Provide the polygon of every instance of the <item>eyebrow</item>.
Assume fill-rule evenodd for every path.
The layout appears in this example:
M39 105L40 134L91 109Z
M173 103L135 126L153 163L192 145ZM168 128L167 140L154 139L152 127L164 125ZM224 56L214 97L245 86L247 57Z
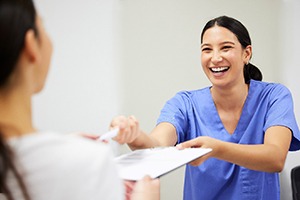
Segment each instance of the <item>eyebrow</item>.
M220 45L229 44L235 45L235 43L230 41L223 41L225 42L221 42ZM203 46L212 46L210 44L206 43L205 43L201 45L201 49Z

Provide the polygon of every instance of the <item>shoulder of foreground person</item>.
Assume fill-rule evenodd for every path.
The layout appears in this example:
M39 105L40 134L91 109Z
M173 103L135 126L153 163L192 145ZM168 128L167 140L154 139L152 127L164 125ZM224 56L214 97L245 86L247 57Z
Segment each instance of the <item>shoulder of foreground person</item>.
M77 136L64 135L50 132L29 135L18 139L11 142L16 153L19 166L22 166L22 172L26 175L24 178L28 186L32 199L43 199L47 200L54 199L71 199L75 200L84 199L97 199L98 196L101 199L123 199L123 188L122 183L118 176L117 170L114 162L112 152L109 146ZM110 192L112 187L116 188L114 192Z

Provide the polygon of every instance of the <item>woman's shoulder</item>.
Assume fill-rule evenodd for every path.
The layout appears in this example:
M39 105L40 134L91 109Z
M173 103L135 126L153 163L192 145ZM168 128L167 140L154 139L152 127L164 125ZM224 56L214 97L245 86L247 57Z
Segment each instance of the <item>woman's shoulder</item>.
M273 94L277 95L278 94L285 94L290 93L289 89L284 85L280 83L271 82L267 82L261 81L251 80L250 85L250 89L252 89L252 91L259 92L261 92Z
M110 195L112 197L106 199L120 199L122 192L122 185L117 173L117 169L113 159L112 149L108 145L83 138L81 136L61 134L54 132L42 132L11 139L9 143L14 151L18 164L21 168L21 172L24 172L26 181L28 181L30 190L35 198L33 199L46 199L44 198L39 198L50 191L49 199L84 199L89 196L96 198ZM113 194L107 193L107 190L115 184L117 192ZM71 193L70 188L76 189Z
M185 106L190 106L194 102L198 102L199 100L200 99L202 103L206 101L207 100L211 99L210 88L211 87L207 87L203 88L195 90L183 90L178 92L171 98L167 101L167 104L174 104L178 107Z
M176 93L176 96L178 96L190 98L196 98L194 97L198 98L200 96L206 96L210 95L210 87L204 87L204 88L192 90L183 90Z
M39 157L45 162L49 162L48 165L52 161L51 158L55 157L56 160L62 160L70 162L70 164L79 160L99 159L105 160L109 156L111 156L111 149L106 145L76 135L72 135L54 132L43 132L35 133L16 138L12 138L9 142L13 149L21 159L25 158L29 159L33 159Z
M259 81L255 80L251 80L250 83L250 85L256 86L264 88L286 88L286 86L281 83L273 82Z

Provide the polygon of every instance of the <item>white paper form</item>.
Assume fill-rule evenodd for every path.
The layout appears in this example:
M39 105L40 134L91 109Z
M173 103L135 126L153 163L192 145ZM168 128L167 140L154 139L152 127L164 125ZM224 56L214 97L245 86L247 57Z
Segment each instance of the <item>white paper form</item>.
M153 148L140 150L136 150L127 154L125 154L115 158L118 168L120 177L125 180L138 180L142 179L145 175L149 175L152 178L157 178L190 162L210 152L212 150L208 148L187 148L179 151L176 147L163 147L161 148Z

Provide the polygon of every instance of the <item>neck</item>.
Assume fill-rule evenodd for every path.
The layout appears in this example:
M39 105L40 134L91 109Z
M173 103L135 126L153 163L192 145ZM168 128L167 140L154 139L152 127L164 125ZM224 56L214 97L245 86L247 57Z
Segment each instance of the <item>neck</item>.
M234 87L228 88L227 89L215 87L213 86L211 89L211 93L214 101L217 107L222 109L223 110L233 111L234 110L240 110L243 106L248 94L248 85L246 84L241 84Z
M2 90L0 92L0 129L2 133L7 138L11 137L18 136L34 132L35 130L33 127L32 122L31 103L31 99L30 95L26 95L20 91L14 91L6 92Z

